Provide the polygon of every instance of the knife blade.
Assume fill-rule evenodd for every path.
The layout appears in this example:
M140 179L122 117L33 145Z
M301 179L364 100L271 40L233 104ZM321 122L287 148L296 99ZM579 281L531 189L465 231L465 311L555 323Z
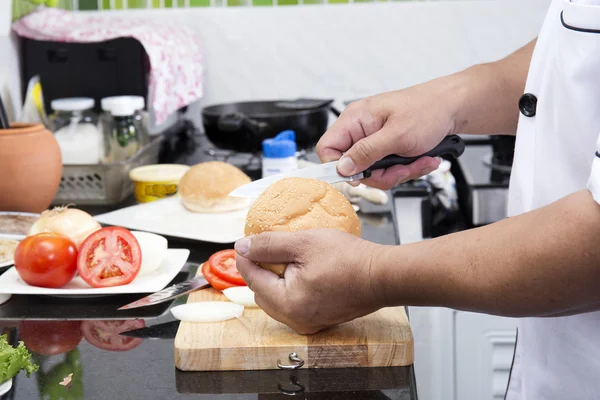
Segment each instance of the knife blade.
M161 303L171 300L183 295L188 294L196 290L206 288L210 286L207 280L201 275L169 287L121 307L117 310L124 310L155 305Z
M129 331L121 332L120 335L144 339L174 339L176 335L180 322L179 320L148 326L142 328L134 329Z
M361 173L351 176L342 176L337 171L337 161L320 164L316 166L296 170L263 178L241 186L232 191L228 196L235 197L257 197L272 184L284 178L293 177L310 178L324 181L331 184L360 180L371 176L372 171L379 169L384 169L396 165L408 165L420 158L425 156L434 157L438 157L446 155L454 158L458 158L463 154L465 147L464 142L460 136L456 135L451 135L445 137L435 148L419 156L411 157L406 157L395 155L390 155L377 162Z

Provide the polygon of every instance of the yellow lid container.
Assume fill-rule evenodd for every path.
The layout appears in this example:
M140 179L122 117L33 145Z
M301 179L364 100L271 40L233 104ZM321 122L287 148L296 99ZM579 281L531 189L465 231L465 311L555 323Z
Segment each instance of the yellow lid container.
M168 197L175 196L178 192L178 184L183 175L188 171L190 167L186 165L174 164L154 164L140 167L133 169L129 172L129 176L134 186L134 193L136 201L140 203L144 203Z

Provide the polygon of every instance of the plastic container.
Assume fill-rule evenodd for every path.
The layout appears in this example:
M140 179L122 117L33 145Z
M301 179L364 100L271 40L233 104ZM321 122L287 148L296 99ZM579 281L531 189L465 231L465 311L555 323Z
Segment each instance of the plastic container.
M129 175L134 187L134 193L136 201L140 203L144 203L176 195L178 192L178 184L183 175L189 170L189 166L177 164L156 164L136 168L130 171Z
M295 138L295 131L288 130L280 133L272 139L267 139L262 142L262 178L282 173L286 173L298 169L296 153L297 149Z
M91 111L94 106L94 100L90 98L65 98L51 101L51 107L54 111L50 118L50 122L56 139L61 150L63 165L92 164L97 164L103 161L104 150L103 137L101 131L97 128L95 116Z

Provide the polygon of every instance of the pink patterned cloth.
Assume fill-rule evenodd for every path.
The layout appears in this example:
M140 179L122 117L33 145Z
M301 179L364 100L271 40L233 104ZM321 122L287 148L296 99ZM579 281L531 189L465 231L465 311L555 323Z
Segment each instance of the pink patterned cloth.
M156 123L160 125L171 113L200 99L203 94L203 59L202 44L198 37L191 29L148 21L101 14L93 15L42 7L12 24L12 28L17 35L30 39L63 42L99 42L124 37L134 38L141 43L149 57L151 68L149 80L149 108L153 109Z

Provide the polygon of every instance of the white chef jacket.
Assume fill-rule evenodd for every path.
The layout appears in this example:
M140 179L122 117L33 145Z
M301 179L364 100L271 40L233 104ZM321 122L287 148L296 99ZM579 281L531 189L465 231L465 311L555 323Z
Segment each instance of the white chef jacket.
M515 148L515 155L509 190L509 216L517 215L546 205L579 190L589 189L600 204L600 0L553 0L551 4L533 54L521 108ZM524 318L518 320L517 344L506 397L507 400L600 400L600 312L591 312L572 316L555 318ZM566 241L576 242L578 237L564 237Z

